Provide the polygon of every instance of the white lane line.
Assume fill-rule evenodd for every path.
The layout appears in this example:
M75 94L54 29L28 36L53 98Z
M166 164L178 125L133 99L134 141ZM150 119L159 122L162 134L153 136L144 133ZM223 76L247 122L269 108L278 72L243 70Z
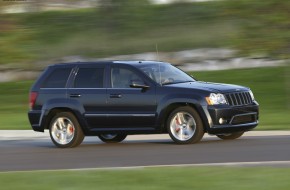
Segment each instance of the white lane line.
M59 169L39 170L35 170L15 171L1 171L0 174L3 173L12 173L41 172L51 172L72 171L85 171L106 170L125 170L138 169L153 168L174 167L240 167L261 166L286 166L284 165L290 166L290 161L264 161L260 162L236 162L216 163L210 163L190 164L182 164L162 165L135 166L117 167L108 167L90 168L86 168L66 169Z
M182 164L162 165L154 165L142 166L138 166L118 167L114 167L94 168L87 168L71 169L67 169L67 171L76 171L95 170L108 170L133 169L155 168L166 167L203 167L207 166L211 167L216 166L237 166L235 167L242 166L272 166L285 165L289 165L290 167L290 161L264 161L262 162L236 162L216 163L211 163L191 164Z

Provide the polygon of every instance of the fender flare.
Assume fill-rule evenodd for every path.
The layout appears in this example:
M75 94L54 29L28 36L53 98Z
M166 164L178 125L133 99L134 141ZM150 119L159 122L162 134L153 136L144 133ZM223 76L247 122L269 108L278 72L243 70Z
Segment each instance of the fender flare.
M88 126L86 121L83 118L83 116L85 112L84 107L77 101L73 99L59 98L55 99L51 99L44 104L41 111L40 122L40 127L41 125L43 129L46 129L50 121L50 113L53 112L51 111L56 109L63 110L67 110L73 113L76 117L79 122L79 123L82 128L84 133L86 133L87 129Z
M157 126L161 126L162 131L165 127L166 120L168 115L169 115L172 110L170 110L171 105L178 104L184 105L185 106L187 105L193 107L199 114L203 123L205 132L210 126L210 121L211 123L207 109L207 105L205 101L202 96L200 96L193 94L172 94L165 96L160 102L159 106L157 108L158 119L156 122L157 122Z

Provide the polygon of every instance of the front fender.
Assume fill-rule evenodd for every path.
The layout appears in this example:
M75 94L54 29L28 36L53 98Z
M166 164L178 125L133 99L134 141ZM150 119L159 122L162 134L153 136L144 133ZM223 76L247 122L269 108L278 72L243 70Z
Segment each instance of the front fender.
M160 102L157 108L157 113L159 117L158 116L157 125L160 126L165 126L162 124L165 124L168 116L172 110L170 110L171 106L175 104L185 105L192 106L199 114L201 118L205 128L205 131L209 126L208 118L204 108L207 106L203 96L192 94L169 94L171 95L166 95L163 99L158 102Z

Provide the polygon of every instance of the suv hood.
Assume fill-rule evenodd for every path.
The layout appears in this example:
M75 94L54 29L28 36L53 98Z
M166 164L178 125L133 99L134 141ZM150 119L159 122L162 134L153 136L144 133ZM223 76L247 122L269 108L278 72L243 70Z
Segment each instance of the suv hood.
M215 83L199 81L196 81L194 82L180 83L168 85L169 86L171 86L183 88L197 89L202 90L213 92L217 92L224 93L230 92L245 91L249 90L249 88L243 86L228 84L219 83Z

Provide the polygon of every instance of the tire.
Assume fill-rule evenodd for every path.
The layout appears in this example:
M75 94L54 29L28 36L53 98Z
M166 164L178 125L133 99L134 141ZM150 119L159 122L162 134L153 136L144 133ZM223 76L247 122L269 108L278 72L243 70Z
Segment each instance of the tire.
M125 134L102 134L97 137L101 138L99 139L106 143L117 143L122 141L128 136Z
M84 135L82 130L77 119L76 118L72 113L68 112L60 112L62 113L57 113L53 118L50 123L49 128L50 137L52 141L57 147L62 148L70 148L75 147L81 144L84 138Z
M217 135L217 137L221 138L219 139L227 140L231 140L236 139L240 137L245 133L243 132L235 132L237 133L232 133L220 135Z
M191 144L199 142L202 138L204 134L204 130L202 121L199 115L196 110L191 107L187 106L183 106L185 107L180 107L174 110L169 116L167 122L167 130L171 138L175 143L180 144Z

